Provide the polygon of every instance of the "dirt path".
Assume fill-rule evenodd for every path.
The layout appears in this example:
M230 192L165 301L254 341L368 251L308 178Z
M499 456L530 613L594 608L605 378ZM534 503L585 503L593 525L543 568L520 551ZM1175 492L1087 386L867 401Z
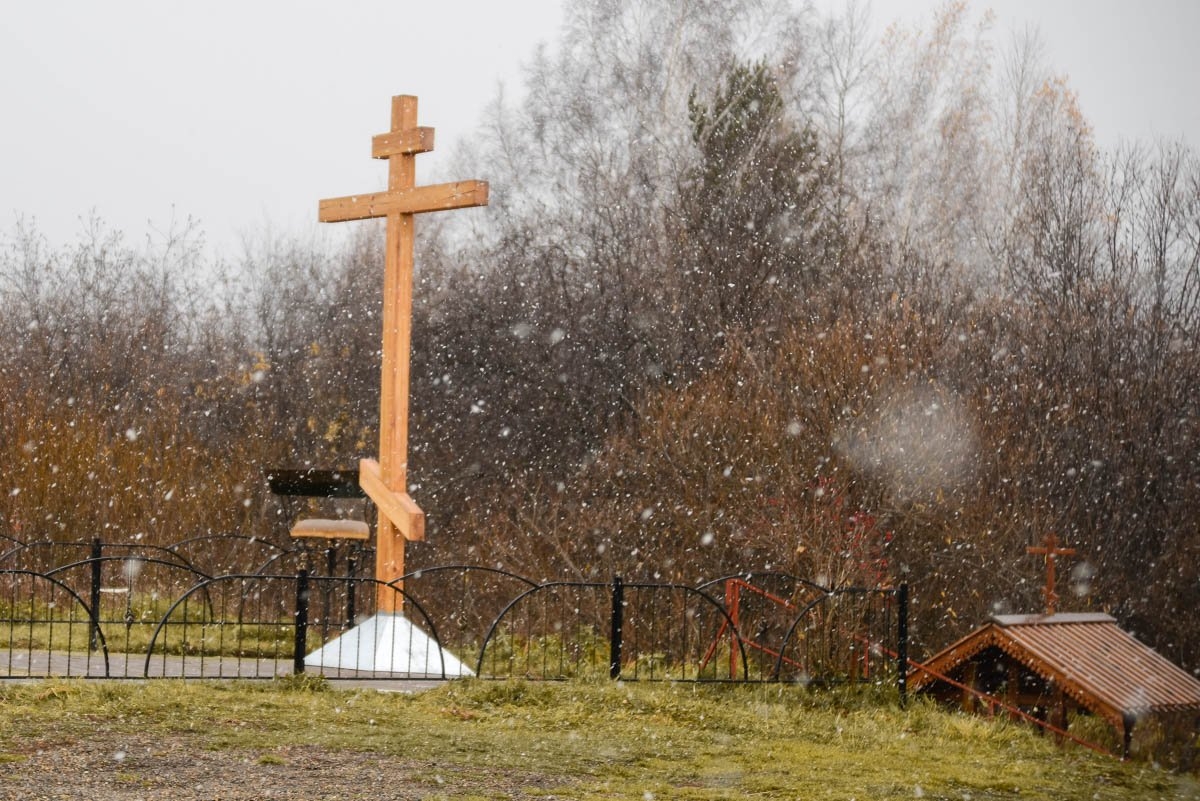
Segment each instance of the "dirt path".
M331 750L307 746L257 750L236 749L208 750L196 739L188 736L122 737L103 742L33 742L18 750L16 761L0 762L0 799L30 801L69 799L119 799L123 801L222 801L258 799L359 799L377 801L448 798L471 796L519 799L554 799L547 791L561 784L561 778L510 774L493 770L472 772L370 753Z

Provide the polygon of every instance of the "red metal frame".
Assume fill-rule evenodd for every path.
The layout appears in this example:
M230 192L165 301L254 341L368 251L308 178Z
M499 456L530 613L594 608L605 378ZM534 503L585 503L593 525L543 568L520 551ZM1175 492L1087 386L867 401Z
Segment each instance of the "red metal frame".
M732 578L725 581L725 603L729 618L723 621L713 641L710 645L701 661L699 670L703 671L716 652L724 636L728 633L730 637L730 676L736 675L738 664L738 650L734 645L735 631L740 633L740 596L743 589L760 596L777 605L788 610L797 611L797 607L787 600L739 578ZM744 646L754 649L796 667L803 668L802 664L783 656L778 652L761 644L742 639ZM731 620L734 631L729 630Z

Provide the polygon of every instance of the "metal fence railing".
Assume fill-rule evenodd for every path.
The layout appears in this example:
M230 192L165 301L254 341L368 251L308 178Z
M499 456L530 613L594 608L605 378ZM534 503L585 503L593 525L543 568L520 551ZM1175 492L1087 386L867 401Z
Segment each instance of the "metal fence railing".
M392 583L403 616L376 615L379 581L361 574L370 552L303 551L243 538L230 540L243 563L260 567L253 572L218 572L222 564L182 548L142 548L93 543L17 545L0 555L0 677L32 676L265 678L292 672L319 672L329 678L412 679L463 676L549 680L592 676L637 681L781 681L810 683L895 682L903 694L904 673L894 655L905 653L907 616L905 588L827 588L787 574L739 575L694 586L614 580L607 582L534 581L507 571L468 565L449 565L421 570Z

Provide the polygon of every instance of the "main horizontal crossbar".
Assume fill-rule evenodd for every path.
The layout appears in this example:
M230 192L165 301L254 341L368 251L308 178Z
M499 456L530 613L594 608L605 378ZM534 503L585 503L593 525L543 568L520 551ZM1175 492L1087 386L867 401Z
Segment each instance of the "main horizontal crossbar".
M430 185L406 190L364 194L321 200L319 206L319 221L324 222L335 222L384 217L390 214L413 214L485 205L488 201L488 182L471 180L460 182Z

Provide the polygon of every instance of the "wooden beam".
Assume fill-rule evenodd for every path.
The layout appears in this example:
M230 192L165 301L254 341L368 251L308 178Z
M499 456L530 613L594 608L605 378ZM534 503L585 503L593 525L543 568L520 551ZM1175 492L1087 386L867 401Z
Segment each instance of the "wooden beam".
M295 538L345 539L365 541L369 538L369 529L366 523L362 521L339 519L305 519L297 522L290 531L290 537Z
M978 691L978 682L977 677L978 663L974 661L968 661L965 668L965 675L962 681L963 689L961 695L961 710L970 714L976 710L977 702L977 697L972 691Z
M273 494L285 496L354 498L361 498L365 497L357 480L357 472L352 469L347 470L289 469L272 469L267 476L269 487Z
M434 128L424 126L405 130L392 131L374 136L372 140L372 157L377 159L388 158L394 155L411 155L432 151L434 147Z
M393 491L385 483L379 463L372 459L361 459L360 464L360 484L367 495L376 505L380 513L386 517L408 541L423 541L425 537L425 522L424 513L407 493Z
M488 201L488 183L483 181L470 180L466 181L425 186L399 191L391 191L341 197L321 200L319 204L319 221L324 222L339 222L384 217L390 214L413 214L486 205Z
M407 487L407 451L408 385L411 338L411 309L415 218L412 214L392 213L387 215L385 251L380 410L380 447L377 464L367 466L388 490L405 492ZM377 588L377 612L393 614L402 611L404 597L384 584L400 579L405 573L406 535L385 512L379 515L375 571L377 580L383 582ZM415 153L401 153L388 159L388 193L410 192L415 187ZM400 132L418 128L418 99L414 96L403 95L391 98L391 130ZM409 525L407 534L414 533Z

